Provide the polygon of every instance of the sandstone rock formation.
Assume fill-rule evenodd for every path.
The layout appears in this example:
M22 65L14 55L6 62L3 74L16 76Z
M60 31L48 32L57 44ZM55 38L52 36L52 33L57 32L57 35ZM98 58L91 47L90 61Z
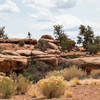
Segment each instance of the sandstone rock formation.
M48 49L44 52L50 54L60 54L62 52L60 50Z
M56 54L54 55L55 54L50 54L37 50L32 50L34 51L30 50L19 50L15 51L11 50L5 50L1 52L0 57L0 72L9 73L7 72L15 71L19 71L24 70L27 66L29 62L29 58L31 58L31 60L35 62L38 61L42 61L48 63L53 66L57 66L58 64L58 58L57 60L58 56Z
M40 38L43 39L47 39L54 40L54 38L50 35L44 35Z
M52 49L58 50L58 46L56 44L49 42L48 43L48 47Z
M27 58L26 57L18 56L4 55L0 54L0 72L4 72L5 73L13 71L18 71L19 69L19 71L26 68L27 64Z
M35 39L0 39L0 43L12 43L16 44L20 42L20 41L24 41L26 45L27 44L35 44L33 45L37 44L37 40Z
M34 62L38 61L42 61L46 63L48 63L54 67L59 65L63 67L64 68L69 67L75 65L78 67L80 67L87 71L88 73L93 69L100 69L100 57L83 57L87 55L87 54L83 52L78 52L72 51L69 53L64 53L60 51L59 46L59 41L54 39L52 36L48 35L43 35L40 40L44 42L42 43L47 43L42 45L41 44L41 48L45 51L43 51L38 47L39 41L38 41L35 39L0 39L0 72L4 72L6 73L11 71L15 71L24 70L27 66L29 62L30 61ZM26 44L22 47L21 47L18 45L19 41L24 41L25 43ZM74 58L76 54L79 58ZM69 59L72 57L70 57L72 54L73 59ZM73 45L74 47L75 43L73 40ZM36 45L36 49L35 47Z
M80 58L70 59L59 58L59 63L63 65L62 66L66 67L70 67L74 65L76 65L76 67L82 68L84 70L89 74L92 70L99 69L100 69L100 57L99 56L95 57L96 56L92 57L84 57Z
M0 54L7 55L19 56L19 55L16 51L10 50L4 50L0 52L2 53Z

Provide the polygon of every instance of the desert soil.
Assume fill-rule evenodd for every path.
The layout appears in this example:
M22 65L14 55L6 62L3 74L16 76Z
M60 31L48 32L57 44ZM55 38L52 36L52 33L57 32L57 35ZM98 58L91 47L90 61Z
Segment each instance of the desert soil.
M59 98L49 99L37 98L33 98L27 95L22 95L11 97L13 98L8 100L100 100L100 86L94 85L79 85L75 87L71 87L67 89L73 92L73 97L69 98L63 98L65 97Z

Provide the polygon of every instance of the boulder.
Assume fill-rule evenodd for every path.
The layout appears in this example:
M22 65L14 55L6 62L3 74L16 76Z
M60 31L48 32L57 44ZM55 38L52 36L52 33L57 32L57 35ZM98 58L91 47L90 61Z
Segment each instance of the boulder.
M34 56L41 55L45 55L48 54L38 50L18 50L16 51L19 55L24 56Z
M48 43L48 47L52 49L58 50L58 46L56 44L49 42Z
M35 61L41 61L51 64L53 66L57 66L58 64L58 56L53 54L48 54L44 52L40 51L36 50L38 51L33 50L32 53L32 60Z
M40 38L43 39L47 39L54 40L54 38L50 35L44 35Z
M33 50L32 53L33 56L40 55L45 55L48 54L41 51L37 50Z
M19 56L19 55L16 51L10 50L4 50L0 53L6 55L10 55Z
M46 52L45 50L45 53L52 54L60 54L62 52L59 50L49 49L48 48Z
M41 40L52 43L57 44L59 44L59 41L58 40L54 40L41 38L40 40Z
M32 51L30 50L18 50L16 51L19 55L24 56L30 56Z
M50 64L55 67L58 65L58 59L55 57L49 57L51 56L47 57L48 56L44 57L38 57L33 60L36 61L42 61Z

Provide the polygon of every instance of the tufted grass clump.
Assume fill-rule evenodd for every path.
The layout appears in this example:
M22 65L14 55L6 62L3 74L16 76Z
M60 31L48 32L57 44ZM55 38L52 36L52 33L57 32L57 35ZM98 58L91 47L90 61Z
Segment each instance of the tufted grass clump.
M25 94L28 90L30 85L30 81L23 76L24 75L19 75L17 78L16 84L17 86L17 94Z
M62 94L63 96L66 88L66 82L63 78L63 77L58 76L58 77L53 76L45 79L40 80L37 84L37 85L42 93L42 94L48 98L57 98L61 96Z
M65 91L64 96L64 97L68 98L72 98L73 96L73 92L71 91Z
M14 81L9 78L2 78L2 80L0 80L0 98L9 98L14 94L16 90L16 86L14 82Z

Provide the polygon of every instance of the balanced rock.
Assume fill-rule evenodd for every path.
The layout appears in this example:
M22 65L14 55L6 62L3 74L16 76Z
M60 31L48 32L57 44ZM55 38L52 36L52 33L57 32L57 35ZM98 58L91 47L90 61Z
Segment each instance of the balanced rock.
M44 35L40 38L43 39L47 39L54 40L54 38L50 35Z

